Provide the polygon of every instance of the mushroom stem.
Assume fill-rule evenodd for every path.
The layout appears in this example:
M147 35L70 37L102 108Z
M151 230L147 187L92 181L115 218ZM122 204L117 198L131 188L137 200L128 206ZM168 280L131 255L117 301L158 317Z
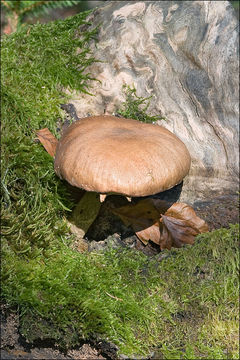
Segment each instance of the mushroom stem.
M130 203L132 198L131 197L126 197L126 198Z
M86 192L77 205L74 209L72 213L71 219L69 219L70 223L74 226L71 226L71 231L82 238L83 238L86 233L93 222L96 218L99 212L101 205L99 198L98 193L94 192Z

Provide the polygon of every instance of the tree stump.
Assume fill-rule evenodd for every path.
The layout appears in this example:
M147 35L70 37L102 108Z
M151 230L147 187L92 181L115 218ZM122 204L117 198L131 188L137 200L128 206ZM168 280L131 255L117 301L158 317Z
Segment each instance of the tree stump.
M91 45L95 58L101 60L87 69L91 76L102 82L95 82L91 91L95 96L74 93L72 102L76 108L78 116L97 115L105 113L110 114L114 113L124 99L123 84L135 86L138 96L152 96L149 112L154 115L158 114L166 118L158 123L177 135L186 145L192 157L191 169L183 184L180 200L190 203L197 199L211 198L218 195L236 193L238 189L238 155L239 123L238 54L238 22L231 4L227 1L116 1L112 1L94 11L87 19L92 22L91 28L101 23L97 43Z

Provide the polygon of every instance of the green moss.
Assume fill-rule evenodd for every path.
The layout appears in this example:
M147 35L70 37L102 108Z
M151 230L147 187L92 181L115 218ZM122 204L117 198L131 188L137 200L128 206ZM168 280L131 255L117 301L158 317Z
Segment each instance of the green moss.
M67 213L66 208L72 209L72 204L64 184L54 174L53 161L40 144L35 142L35 130L46 126L57 136L56 124L62 117L59 104L67 101L63 88L88 91L87 82L91 75L83 75L83 71L94 60L88 49L88 41L94 37L95 31L82 33L80 40L73 36L83 22L86 14L81 14L72 18L48 24L34 26L2 39L2 206L2 299L10 306L17 306L20 316L20 332L30 341L39 338L53 338L62 348L78 344L80 339L98 334L100 338L116 343L122 353L144 355L157 348L163 358L218 358L226 359L237 358L238 342L237 272L238 266L238 226L220 230L198 237L194 246L168 252L169 257L159 262L133 250L111 251L104 253L80 254L71 249L70 245L74 240L69 233L64 220ZM140 103L134 103L135 115L140 121L150 120L141 116L141 110L135 111L144 99L138 99ZM128 107L124 116L132 116Z
M148 354L151 349L158 347L164 358L181 358L192 359L204 357L226 359L237 358L238 336L238 278L237 274L238 258L238 226L231 226L230 230L224 229L199 236L194 246L172 251L169 257L161 262L151 259L138 252L130 250L110 251L105 254L79 254L63 245L52 257L40 256L32 260L19 258L4 241L3 247L4 261L3 292L8 302L19 307L21 315L21 332L30 341L39 338L53 338L63 346L75 346L80 338L86 338L94 333L113 341L120 347L120 351L129 354Z
M126 100L122 103L121 108L117 109L116 113L126 118L128 118L138 120L147 123L152 123L156 121L161 119L165 119L164 117L160 116L153 116L147 113L149 107L152 96L146 98L142 97L139 97L136 93L136 88L131 86L123 85L123 92L125 96Z
M77 37L74 35L79 31L79 27L84 24L88 25L84 19L89 12L86 12L67 19L68 20L51 22L45 25L40 24L28 27L10 36L4 36L2 43L2 92L3 114L7 111L8 119L7 126L11 123L14 128L18 125L29 134L33 130L39 127L48 126L52 132L56 133L55 121L57 116L61 116L59 105L66 97L62 88L74 89L87 92L87 80L91 77L83 72L94 60L89 50L88 45L89 40L94 38L96 34L96 30L83 32Z
M67 101L67 97L64 92L64 88L76 89L80 91L87 91L87 81L91 77L83 72L94 60L89 50L88 45L89 40L94 38L97 30L82 32L78 39L75 35L81 25L88 27L88 23L84 20L88 12L69 18L64 21L58 21L43 25L38 24L22 30L10 36L4 36L2 42L2 75L1 79L2 123L2 152L4 156L1 165L2 169L2 190L3 196L2 211L3 233L9 240L11 237L11 246L19 253L26 253L30 256L35 256L37 252L47 250L51 243L58 243L60 234L66 233L62 219L64 207L71 208L72 204L68 199L64 185L54 174L52 158L45 151L42 146L35 142L35 131L41 128L47 127L58 137L56 123L62 119L63 115L60 109L60 104Z

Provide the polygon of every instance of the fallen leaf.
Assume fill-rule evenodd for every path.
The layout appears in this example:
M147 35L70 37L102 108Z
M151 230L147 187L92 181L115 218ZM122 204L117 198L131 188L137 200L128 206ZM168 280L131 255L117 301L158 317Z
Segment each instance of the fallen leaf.
M161 230L160 237L161 235L160 248L161 250L166 249L170 250L173 246L174 241L171 234L168 230L166 226L163 226L163 224L161 224Z
M154 206L152 199L144 199L135 204L130 203L130 204L117 208L112 209L112 212L119 216L122 220L127 226L132 226L136 232L144 229L154 224L159 218L159 212Z
M40 141L44 147L46 151L50 154L50 156L54 157L58 141L54 135L50 132L48 128L46 128L36 131L37 136Z
M184 244L193 244L195 236L200 233L208 231L208 227L204 220L199 218L192 207L184 203L177 203L171 204L165 201L157 199L145 199L140 201L136 204L129 204L122 207L113 209L113 212L120 217L127 226L131 226L140 240L141 240L146 246L149 240L160 246L160 249L171 249L171 247L180 247Z
M133 224L133 228L136 234L141 241L142 241L146 246L149 240L150 240L154 242L155 244L160 245L160 236L161 238L160 232L160 228L159 221L156 222L156 223L152 225L145 229L138 231L135 230L135 226Z
M157 244L159 244L159 223L158 225L159 217L159 211L155 208L153 204L152 199L144 199L135 204L130 203L130 204L117 208L112 209L113 213L119 216L126 226L131 226L140 240L146 245L150 239Z
M170 244L174 247L181 247L184 243L189 244L193 244L194 242L194 237L199 233L200 233L190 226L189 225L188 221L184 220L177 219L173 217L162 215L161 221L162 221L163 226L163 230L161 236L161 240L164 242L168 240L169 242L169 236L172 240L172 244Z
M195 236L201 233L208 231L208 226L206 222L197 216L194 210L190 205L183 203L174 203L165 213L161 218L162 226L161 241L167 241L167 239L172 238L172 247L180 247L184 244L193 244Z
M174 203L165 213L164 215L174 217L174 218L183 220L188 221L189 226L193 227L194 229L198 231L198 233L203 233L209 231L207 223L202 219L197 216L194 210L190 205L183 203Z

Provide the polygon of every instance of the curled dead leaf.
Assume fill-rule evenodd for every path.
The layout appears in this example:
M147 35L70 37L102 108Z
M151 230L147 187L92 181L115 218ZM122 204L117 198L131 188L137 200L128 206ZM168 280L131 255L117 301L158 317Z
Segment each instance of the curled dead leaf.
M133 228L136 234L141 241L142 241L146 246L149 240L150 240L154 242L155 244L160 245L160 237L161 239L160 230L160 225L158 220L156 223L152 225L145 229L137 231L136 232L135 227L133 224Z
M129 204L121 207L112 209L112 212L120 217L124 223L128 226L132 226L136 232L140 231L149 227L153 225L159 218L159 211L155 208L153 204L152 199L145 199L140 201L136 204L129 203Z
M192 207L184 203L174 203L162 216L160 220L162 223L163 230L161 234L163 242L170 237L172 238L172 247L180 247L184 244L193 244L195 236L201 233L208 231L208 226L204 220L198 217ZM161 249L164 248L160 245ZM161 241L162 246L163 245Z
M174 217L174 218L187 221L189 226L193 228L198 232L196 233L203 233L209 231L207 223L202 219L197 216L194 210L190 205L183 203L174 203L165 213L164 215Z
M162 221L164 231L164 235L162 232L162 238L164 238L164 236L168 236L170 235L172 239L172 246L177 247L181 247L184 243L189 244L193 244L194 242L194 238L199 232L197 231L189 225L187 221L183 220L177 219L173 217L162 215L161 221Z
M169 204L165 201L157 199L145 199L140 201L136 204L130 204L113 210L114 213L118 215L127 226L131 226L140 240L141 240L146 246L149 240L160 246L160 249L171 249L171 247L180 247L184 244L193 244L195 236L200 233L208 231L208 226L205 221L199 218L192 207L184 203L179 203Z
M58 141L54 135L50 132L48 128L46 128L36 131L36 134L38 138L44 147L46 151L50 154L50 156L54 157Z

